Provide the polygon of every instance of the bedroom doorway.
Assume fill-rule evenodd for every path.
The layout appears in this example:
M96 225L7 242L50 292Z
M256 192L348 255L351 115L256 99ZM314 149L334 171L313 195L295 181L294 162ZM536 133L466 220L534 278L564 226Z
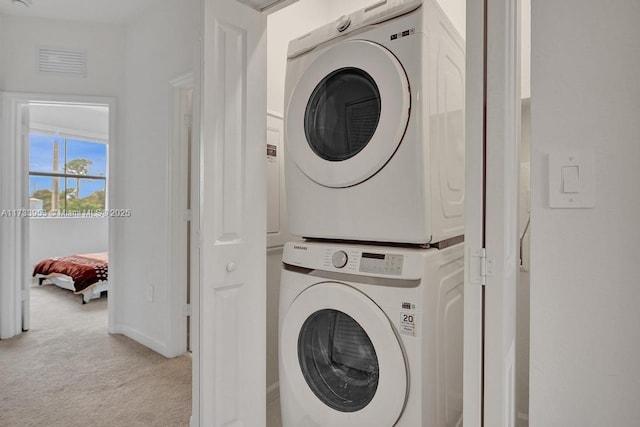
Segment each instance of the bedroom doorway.
M107 262L109 239L110 204L109 181L112 166L109 161L109 141L114 132L114 120L111 113L116 102L111 98L20 93L3 93L3 107L9 116L5 130L6 141L13 141L13 161L7 175L14 177L13 206L17 207L14 218L12 240L17 256L13 257L16 265L14 281L4 283L14 289L3 289L4 294L13 293L17 298L2 305L3 324L2 339L31 329L31 304L33 285L38 291L38 303L41 307L53 302L40 300L49 297L71 300L79 306L101 299L102 323L105 329L110 325L114 308L105 295L109 284ZM34 278L34 268L42 260L58 258L68 263L58 272L53 262L45 262L40 275ZM97 303L84 311L99 312Z
M54 285L75 293L82 304L104 297L108 289L108 230L109 212L106 198L108 183L109 105L29 102L28 107L29 126L26 141L28 148L29 245L29 263L37 279L37 286Z

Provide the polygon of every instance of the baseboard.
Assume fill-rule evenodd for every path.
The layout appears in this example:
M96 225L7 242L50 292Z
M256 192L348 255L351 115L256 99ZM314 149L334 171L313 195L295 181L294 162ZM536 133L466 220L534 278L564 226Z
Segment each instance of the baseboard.
M278 400L279 398L279 382L275 382L267 387L266 394L266 405L268 406L272 404Z
M147 347L156 352L168 358L175 357L175 356L169 354L166 344L159 341L135 329L128 326L122 325L115 325L114 329L116 333L124 335L142 345Z

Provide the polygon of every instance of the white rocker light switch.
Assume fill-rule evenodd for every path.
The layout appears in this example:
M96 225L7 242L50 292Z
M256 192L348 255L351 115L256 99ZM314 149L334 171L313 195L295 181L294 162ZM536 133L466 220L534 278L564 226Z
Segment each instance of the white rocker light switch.
M579 166L562 166L562 189L563 193L580 193Z
M590 149L582 149L581 150L559 151L549 154L549 204L551 208L592 208L596 205L595 188L594 152Z

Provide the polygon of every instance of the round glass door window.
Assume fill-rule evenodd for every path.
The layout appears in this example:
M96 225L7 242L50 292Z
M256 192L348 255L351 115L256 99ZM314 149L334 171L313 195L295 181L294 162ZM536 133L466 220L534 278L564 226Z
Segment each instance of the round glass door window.
M324 160L333 161L341 161L349 159L359 153L369 142L373 136L379 123L381 112L381 101L379 89L371 76L361 69L349 67L337 70L326 76L316 87L311 95L305 112L304 123L304 129L307 140L312 150Z
M376 394L379 378L379 365L375 350L369 337L362 327L352 318L341 311L326 309L315 312L305 321L300 331L298 339L298 358L304 378L315 395L324 403L335 410L343 412L354 412L366 407Z

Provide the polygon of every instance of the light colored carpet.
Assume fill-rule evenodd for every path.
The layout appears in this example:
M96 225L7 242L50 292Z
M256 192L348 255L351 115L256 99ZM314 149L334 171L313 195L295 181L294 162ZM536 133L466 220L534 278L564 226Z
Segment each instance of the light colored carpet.
M107 330L106 296L82 306L79 296L53 285L31 288L31 330L14 338L0 341L0 426L128 426L188 426L191 412L191 357L187 355L170 360L121 335L108 335Z

